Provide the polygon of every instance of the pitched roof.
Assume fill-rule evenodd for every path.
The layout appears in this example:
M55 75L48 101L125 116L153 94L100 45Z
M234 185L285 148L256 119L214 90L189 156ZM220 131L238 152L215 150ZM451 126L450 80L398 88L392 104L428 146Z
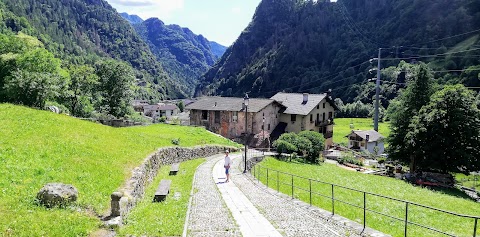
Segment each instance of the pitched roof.
M172 104L159 104L158 107L159 110L174 110L179 108L176 105Z
M244 100L243 98L229 97L202 97L193 103L186 106L186 109L218 111L243 111L243 104ZM276 102L271 99L267 99L249 98L248 112L258 112L270 104Z
M308 99L306 103L303 102L303 98L304 94L300 93L286 93L280 92L270 98L277 101L286 107L286 110L282 113L289 114L308 115L321 101L327 97L327 93L321 94L308 94Z
M384 139L384 135L383 137L381 134L374 130L363 131L361 130L352 130L352 134L353 133L357 135L363 139L366 140L367 135L369 135L369 142L374 142L378 141L382 139Z

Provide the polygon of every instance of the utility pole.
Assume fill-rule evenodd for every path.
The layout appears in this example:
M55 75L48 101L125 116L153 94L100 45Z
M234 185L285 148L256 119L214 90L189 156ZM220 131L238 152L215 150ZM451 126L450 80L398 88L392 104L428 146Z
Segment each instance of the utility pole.
M378 132L379 113L379 96L380 92L381 68L381 48L379 48L378 53L377 64L378 62L377 69L376 87L376 91L375 100L376 98L375 105L374 124L374 130Z

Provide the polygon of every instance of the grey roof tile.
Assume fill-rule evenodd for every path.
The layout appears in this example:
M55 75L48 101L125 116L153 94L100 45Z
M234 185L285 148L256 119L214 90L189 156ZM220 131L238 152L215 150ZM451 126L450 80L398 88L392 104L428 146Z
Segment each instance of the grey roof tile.
M217 111L243 111L243 104L244 100L243 98L229 97L202 97L193 103L186 106L186 109ZM249 101L248 112L258 112L270 104L276 102L271 99L264 99L250 98Z
M327 97L327 94L308 94L308 98L307 103L303 103L303 93L286 93L280 92L270 98L278 102L286 107L286 109L283 113L287 114L308 115L321 101Z
M372 130L365 131L359 130L354 130L351 132L357 135L366 140L366 136L369 135L369 142L373 142L378 141L385 138L384 137L384 136L377 132L378 131ZM348 134L347 137L349 136Z

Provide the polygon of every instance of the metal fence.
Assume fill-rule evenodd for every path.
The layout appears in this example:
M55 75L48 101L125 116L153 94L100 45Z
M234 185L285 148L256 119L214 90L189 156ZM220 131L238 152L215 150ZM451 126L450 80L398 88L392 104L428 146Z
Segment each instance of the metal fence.
M281 171L268 168L258 164L264 157L271 155L280 155L274 151L264 150L248 150L247 155L247 170L256 178L257 182L263 181L267 187L275 189L280 193L281 186L287 186L291 188L290 194L293 199L296 192L302 191L309 194L309 202L312 206L312 196L316 196L326 198L331 204L331 213L335 216L335 208L336 204L340 203L363 210L363 217L362 222L364 230L367 225L367 212L376 214L402 222L404 228L403 232L405 237L407 236L409 226L414 226L429 230L435 233L450 236L456 236L456 235L442 231L436 228L415 222L409 220L409 208L415 207L422 208L426 211L432 211L461 218L466 221L469 220L473 223L471 232L473 237L477 237L477 229L480 216L464 215L416 203L356 189L318 180L313 179ZM379 198L389 200L400 204L404 206L404 213L401 218L376 210L369 208L368 201L371 197ZM363 204L357 204L338 199L335 194L342 191L348 192L352 195L359 194L363 197ZM329 186L329 194L319 192L312 188L316 184L320 184ZM299 179L308 182L308 187L295 186L295 181L299 182ZM289 177L289 182L285 182L285 176ZM284 177L283 182L280 178L281 174Z

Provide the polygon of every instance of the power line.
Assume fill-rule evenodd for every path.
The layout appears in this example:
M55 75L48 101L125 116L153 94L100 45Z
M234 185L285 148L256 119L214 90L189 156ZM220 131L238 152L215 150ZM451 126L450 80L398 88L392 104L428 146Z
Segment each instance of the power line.
M478 30L475 30L459 34L450 36L443 38L430 41L421 43L414 44L405 46L406 47L418 45L423 44L428 44L441 41L448 39L449 39L461 36L466 35L477 32L480 32L480 29L476 29Z
M329 75L310 81L304 84L301 84L294 86L283 88L281 90L291 89L293 89L299 87L306 86L311 84L317 82L331 78L335 76L337 76L344 72L345 72L351 68L355 68L367 63L370 63L370 59L368 60L363 62L336 73L333 73ZM347 77L339 80L328 82L317 87L333 84L337 82L344 81L352 77L359 76L357 75L352 75L354 76ZM274 93L280 91L280 90L274 90L270 91L263 91L261 92L267 94L270 93ZM316 87L312 87L315 88L317 88Z

